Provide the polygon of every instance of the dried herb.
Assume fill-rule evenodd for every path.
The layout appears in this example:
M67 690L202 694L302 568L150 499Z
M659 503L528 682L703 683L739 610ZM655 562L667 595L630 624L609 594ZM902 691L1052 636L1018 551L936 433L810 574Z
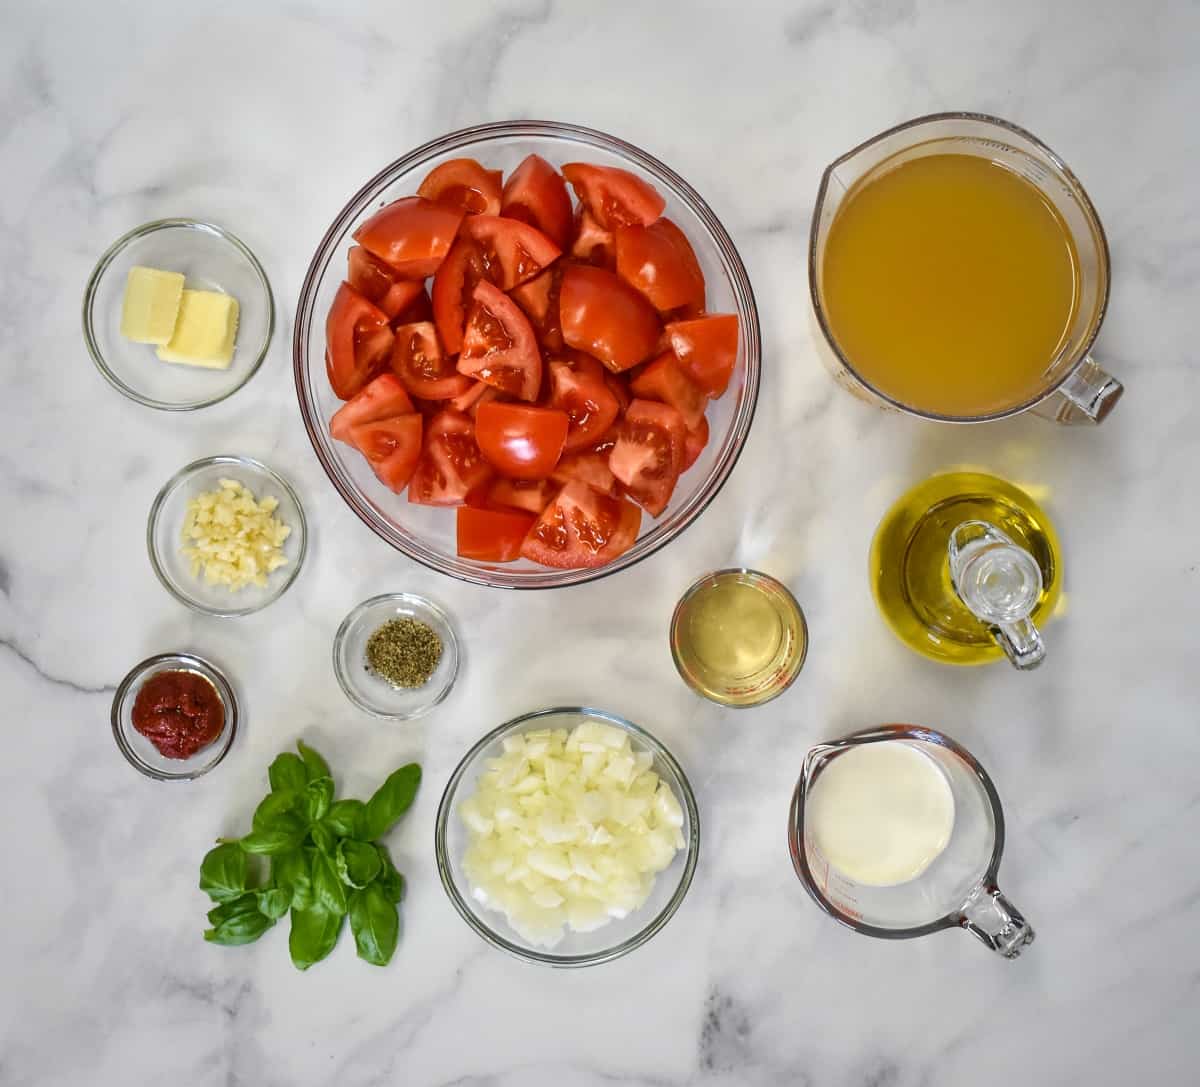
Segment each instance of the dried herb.
M371 634L366 644L366 660L368 669L395 687L402 688L416 688L426 684L436 669L442 654L442 642L437 633L427 624L412 618L395 618L387 621Z

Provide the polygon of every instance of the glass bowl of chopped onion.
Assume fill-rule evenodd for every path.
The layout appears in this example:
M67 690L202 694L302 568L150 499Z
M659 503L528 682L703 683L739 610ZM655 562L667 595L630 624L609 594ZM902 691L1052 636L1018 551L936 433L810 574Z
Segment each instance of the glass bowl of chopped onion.
M151 508L146 531L150 562L161 583L175 598L195 610L219 617L237 617L257 611L276 600L294 581L304 560L307 542L306 521L299 498L288 482L266 465L245 456L221 455L196 461L179 470L160 490Z
M483 736L460 761L443 793L436 820L436 855L442 883L455 909L485 941L523 960L559 967L582 967L610 961L638 948L666 925L687 895L699 856L699 815L692 788L674 756L648 731L612 713L587 707L560 707L527 714L509 721Z

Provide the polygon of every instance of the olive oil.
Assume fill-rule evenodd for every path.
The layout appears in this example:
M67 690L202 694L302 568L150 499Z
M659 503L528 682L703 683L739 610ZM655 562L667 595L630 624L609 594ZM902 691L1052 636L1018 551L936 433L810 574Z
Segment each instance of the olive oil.
M802 666L807 646L807 632L802 612L785 586L761 573L738 569L721 571L705 576L688 590L676 608L671 627L671 644L675 663L686 683L705 697L728 706L758 705L778 695L790 684Z
M949 663L976 664L1001 659L1005 655L991 629L969 610L956 589L951 576L948 542L957 528L969 522L983 522L996 528L1035 559L1041 573L1041 590L1029 619L1039 625L1051 614L1061 594L1062 554L1055 530L1045 514L1029 495L1000 478L976 472L955 472L931 477L904 494L881 520L870 549L870 574L875 598L886 621L905 644L932 659Z

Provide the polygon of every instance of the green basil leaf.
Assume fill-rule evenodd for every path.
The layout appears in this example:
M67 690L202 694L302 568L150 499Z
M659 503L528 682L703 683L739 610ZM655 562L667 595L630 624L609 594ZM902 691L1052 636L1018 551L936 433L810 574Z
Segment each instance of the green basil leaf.
M388 898L378 884L372 884L364 889L355 891L351 894L349 904L349 918L356 945L358 957L374 965L383 966L388 964L396 948L399 934L399 920L397 908Z
M225 904L209 914L214 926L203 933L206 941L228 946L236 946L254 942L276 922L259 910L256 894L248 894L233 902Z
M305 970L328 955L336 944L343 922L342 914L332 914L315 905L307 909L292 909L289 939L289 949L293 963L300 970Z
M346 798L332 803L322 822L338 837L361 838L366 806L361 800Z
M332 858L336 848L338 837L324 822L311 825L309 829L313 843L319 852L327 857Z
M345 889L337 874L333 861L323 854L318 854L313 862L312 875L313 897L314 905L329 913L344 914L347 908Z
M308 908L312 903L311 858L302 850L291 850L271 857L271 880L275 886L288 892L290 896L289 906L300 909Z
M315 823L321 820L326 814L331 806L334 789L332 778L328 776L324 776L311 780L300 795L300 808L309 823Z
M298 740L297 747L301 758L305 765L308 780L312 781L322 777L331 777L331 770L327 762L317 751L302 740Z
M214 927L218 926L223 922L239 913L252 907L257 909L256 892L247 892L236 899L225 902L208 911L207 916L210 925Z
M211 899L219 903L232 901L240 897L247 889L247 856L238 845L229 843L216 846L206 854L201 864L199 886Z
M342 882L352 888L359 889L366 887L379 875L382 869L382 863L378 852L372 844L347 838L338 843L335 856L336 869Z
M284 752L277 756L270 765L268 773L272 791L276 792L302 790L308 782L308 772L305 763L298 754Z
M278 888L273 888L256 892L257 906L262 913L273 921L278 920L287 913L291 906L292 893L290 889Z
M404 878L394 866L387 848L380 843L376 843L375 847L380 855L382 870L377 880L378 885L390 901L398 904L403 898L405 886Z
M258 831L272 828L280 821L281 817L291 815L295 806L298 794L292 790L284 790L267 794L255 810L252 821L252 829Z
M413 762L394 771L367 802L362 836L366 840L372 841L383 836L410 807L415 797L421 778L421 767Z
M296 819L295 825L281 826L259 831L253 831L239 840L240 848L248 853L270 855L288 852L300 846L306 834L306 828Z

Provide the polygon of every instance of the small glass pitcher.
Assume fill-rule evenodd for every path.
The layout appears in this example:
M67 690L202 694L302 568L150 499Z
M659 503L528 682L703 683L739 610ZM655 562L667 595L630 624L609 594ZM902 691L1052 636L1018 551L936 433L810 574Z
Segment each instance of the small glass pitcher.
M904 724L890 724L852 734L842 739L813 747L808 754L792 800L789 822L789 845L794 867L807 891L821 909L842 924L862 934L889 939L913 938L951 927L965 928L1006 959L1014 959L1035 939L1032 927L997 887L996 878L1006 836L1002 807L993 783L978 761L959 744L935 730ZM850 748L869 743L902 743L911 745L935 761L950 785L955 807L954 826L946 848L921 875L905 883L888 886L867 886L850 879L826 861L805 825L805 807L815 781L831 761Z
M820 357L842 386L874 405L928 419L961 422L991 421L1027 411L1063 424L1099 423L1110 413L1124 391L1122 384L1103 370L1089 355L1106 311L1110 282L1110 264L1106 236L1091 201L1074 174L1054 152L1026 130L992 116L955 111L920 117L885 131L838 158L824 171L817 198L810 233L809 280L813 309L824 339ZM967 417L951 417L915 409L884 394L858 373L833 336L822 299L822 273L825 245L838 208L854 184L886 160L896 162L938 153L968 154L1002 163L1034 185L1059 212L1072 235L1079 258L1079 304L1064 347L1046 371L1041 389L1028 401L990 413Z

